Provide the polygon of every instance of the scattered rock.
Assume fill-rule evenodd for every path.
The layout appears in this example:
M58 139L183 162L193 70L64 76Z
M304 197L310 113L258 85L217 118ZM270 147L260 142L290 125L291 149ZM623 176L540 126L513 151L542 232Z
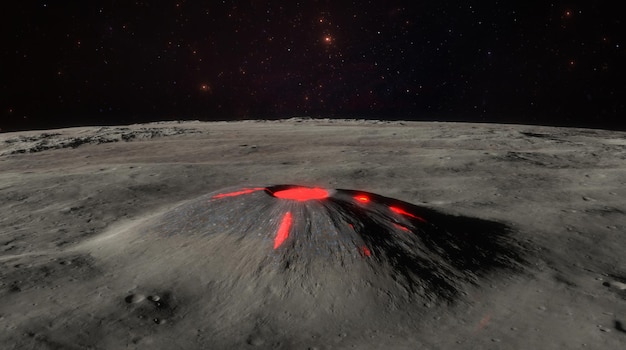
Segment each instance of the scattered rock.
M265 344L265 340L261 337L257 335L252 335L247 339L247 343L250 345L256 346L260 346Z
M125 299L126 302L130 304L133 303L138 303L143 301L144 299L145 301L145 296L141 294L129 294Z
M611 289L619 291L625 291L626 289L626 283L624 283L617 281L607 281L603 283L603 285L608 287Z
M16 138L5 140L5 144L12 145L8 150L0 155L12 154L35 153L53 149L75 148L87 144L102 144L118 142L122 141L127 142L138 140L194 133L200 133L200 131L193 129L177 127L161 127L157 128L141 128L132 130L129 128L101 128L94 131L92 135L77 137L69 137L59 133L44 133L30 137L20 136Z
M626 329L620 320L615 320L614 323L614 328L619 331L623 333L626 333Z

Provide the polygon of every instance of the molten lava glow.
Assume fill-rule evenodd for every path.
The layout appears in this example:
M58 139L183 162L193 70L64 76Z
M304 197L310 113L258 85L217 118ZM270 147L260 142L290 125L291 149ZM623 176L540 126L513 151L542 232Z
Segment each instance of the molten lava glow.
M292 217L291 212L287 212L283 217L276 236L274 242L274 249L277 249L288 237L292 221Z
M297 187L287 189L275 192L273 194L274 197L282 199L287 199L300 201L304 201L318 199L323 199L328 197L328 193L325 189L319 188Z
M233 197L237 196L251 193L257 191L265 189L263 188L251 188L249 189L245 189L238 191L229 193L219 194L216 195L210 198L214 199L219 199L227 197Z
M322 188L317 187L313 188L309 187L292 187L271 193L275 198L298 201L321 200L329 197L329 192ZM274 249L279 248L289 236L289 234L292 224L292 212L287 212L282 218L278 230L274 239ZM245 188L238 191L214 195L211 199L219 199L229 197L234 197L251 193L262 190L272 191L267 188ZM389 210L397 214L409 217L425 223L426 220L418 216L408 212L401 208L390 205ZM364 194L354 195L353 199L362 203L368 203L371 201L370 197ZM367 257L371 256L371 251L366 245L358 247L359 252L363 257ZM409 227L396 223L392 223L396 228L405 231L410 231ZM352 223L347 224L354 230L356 229Z
M418 220L425 223L426 221L426 220L420 217L407 212L400 208L396 207L389 207L390 210L398 214L408 216L410 217Z
M370 198L367 196L363 195L359 195L354 197L356 200L361 202L366 203L370 201Z
M393 225L397 228L398 228L404 231L408 232L409 230L408 228L402 225L394 223Z
M370 249L366 246L362 246L360 250L363 256L367 257L371 256L371 252Z

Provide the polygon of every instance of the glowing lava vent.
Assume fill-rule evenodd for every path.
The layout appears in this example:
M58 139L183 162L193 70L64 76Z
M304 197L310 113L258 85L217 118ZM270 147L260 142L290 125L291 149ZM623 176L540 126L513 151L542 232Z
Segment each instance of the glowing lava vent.
M152 231L170 237L185 237L192 242L186 245L203 256L199 259L215 261L214 267L226 260L235 261L236 265L224 265L224 269L232 269L231 274L243 275L248 271L269 271L273 276L295 274L314 280L327 277L330 270L346 275L358 273L362 281L371 281L382 276L388 276L386 283L396 283L409 292L449 297L456 295L463 284L473 283L484 273L495 268L510 268L518 266L520 260L515 243L508 237L506 225L477 219L444 214L398 200L362 191L288 185L275 185L227 189L206 195L186 203L165 214Z

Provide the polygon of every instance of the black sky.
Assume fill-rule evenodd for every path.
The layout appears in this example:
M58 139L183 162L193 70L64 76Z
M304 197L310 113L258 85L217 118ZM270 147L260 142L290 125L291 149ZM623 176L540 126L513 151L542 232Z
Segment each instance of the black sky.
M6 2L0 5L3 44L0 53L0 127L2 131L82 125L117 124L162 120L198 119L203 120L275 119L296 116L422 120L445 120L578 126L625 129L626 95L624 67L626 60L623 17L619 1L550 2L546 1L260 1L38 1Z

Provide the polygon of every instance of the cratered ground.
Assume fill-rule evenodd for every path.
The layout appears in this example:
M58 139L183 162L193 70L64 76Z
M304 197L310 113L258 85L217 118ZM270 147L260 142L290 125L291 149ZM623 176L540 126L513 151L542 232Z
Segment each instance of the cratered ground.
M161 124L123 128L90 128L2 135L0 189L2 210L0 270L0 341L5 348L81 349L332 348L620 348L625 342L624 212L625 154L623 133L521 126L292 120L279 122Z

